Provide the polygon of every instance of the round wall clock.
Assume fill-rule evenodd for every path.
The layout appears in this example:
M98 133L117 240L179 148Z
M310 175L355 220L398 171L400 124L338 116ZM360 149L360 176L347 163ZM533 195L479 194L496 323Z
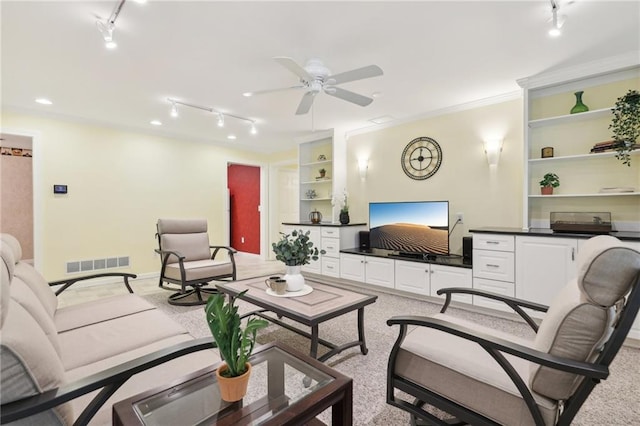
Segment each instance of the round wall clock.
M438 170L442 161L442 151L439 145L434 139L427 137L420 137L411 141L405 148L402 153L401 159L401 163L403 170L408 177L417 180L424 180L434 175Z

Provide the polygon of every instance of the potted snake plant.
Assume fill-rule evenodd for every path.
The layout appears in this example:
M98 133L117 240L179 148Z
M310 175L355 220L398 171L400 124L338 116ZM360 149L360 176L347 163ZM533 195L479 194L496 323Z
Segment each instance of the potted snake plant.
M238 308L234 303L236 298L231 298L230 302L226 303L223 293L209 296L205 308L206 320L224 362L216 371L217 380L219 385L221 398L226 401L231 402L239 401L246 393L251 370L249 359L255 345L257 331L269 325L266 320L253 317L248 319L246 326L242 327L240 317L238 313ZM236 297L241 297L247 291L245 290Z

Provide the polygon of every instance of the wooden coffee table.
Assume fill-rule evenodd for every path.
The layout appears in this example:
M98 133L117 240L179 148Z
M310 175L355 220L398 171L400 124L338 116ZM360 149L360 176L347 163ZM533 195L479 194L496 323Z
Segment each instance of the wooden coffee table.
M366 346L364 327L364 307L377 301L377 296L360 293L329 285L317 279L305 277L306 284L312 287L313 291L307 295L296 297L278 297L267 294L265 282L266 277L216 284L218 290L234 298L243 291L247 290L242 299L263 309L248 313L242 316L257 315L290 330L311 339L310 356L323 362L350 347L359 346L363 355L367 354L368 350ZM357 309L357 323L358 339L340 346L318 337L319 324ZM310 333L293 326L280 320L281 316L312 328ZM327 347L331 350L318 358L318 343ZM265 313L272 312L276 317Z
M218 365L213 365L183 378L124 400L113 405L113 424L117 426L149 425L177 425L184 426L209 424L224 425L245 425L249 424L274 425L322 425L316 416L331 406L333 425L351 425L353 413L352 404L352 380L329 367L278 342L273 342L256 349L250 360L252 368L247 394L241 401L230 403L220 400L215 371ZM309 387L303 383L304 378L310 381Z

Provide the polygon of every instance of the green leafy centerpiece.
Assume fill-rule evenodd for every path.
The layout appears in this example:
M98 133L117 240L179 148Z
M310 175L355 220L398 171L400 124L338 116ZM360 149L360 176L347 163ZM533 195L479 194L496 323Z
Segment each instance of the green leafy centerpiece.
M237 401L243 398L246 393L251 369L249 359L255 345L257 331L269 325L266 320L253 317L248 319L246 325L243 330L238 312L238 307L234 304L235 297L229 303L225 303L225 296L221 294L209 296L205 308L206 320L216 343L224 363L216 372L218 382L222 399L229 402ZM236 297L241 297L247 291L245 290Z
M317 261L319 253L325 254L324 250L318 250L310 239L310 231L305 232L302 230L294 230L289 234L281 233L282 237L278 242L272 244L272 248L277 260L282 261L286 266L286 273L283 278L287 281L287 291L293 292L303 290L305 283L304 278L300 272L301 265L309 264L311 260Z

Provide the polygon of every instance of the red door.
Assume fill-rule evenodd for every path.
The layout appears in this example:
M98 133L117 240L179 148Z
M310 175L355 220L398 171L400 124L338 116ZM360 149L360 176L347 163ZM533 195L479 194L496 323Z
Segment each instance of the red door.
M235 164L228 164L228 184L230 199L230 238L231 246L241 252L260 254L260 214L259 210L260 202L260 167Z

